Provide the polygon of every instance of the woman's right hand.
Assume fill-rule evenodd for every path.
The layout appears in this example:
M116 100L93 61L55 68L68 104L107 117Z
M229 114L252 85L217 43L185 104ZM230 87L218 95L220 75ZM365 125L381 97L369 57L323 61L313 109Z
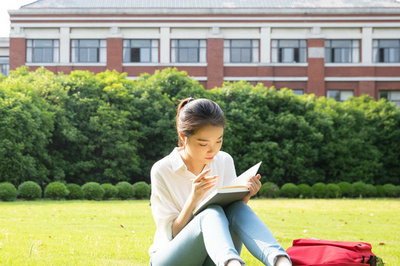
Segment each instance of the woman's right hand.
M209 169L205 171L204 171L197 176L192 182L192 197L193 201L197 204L203 197L207 191L208 191L216 185L218 175L211 176L207 176L207 175L211 170Z

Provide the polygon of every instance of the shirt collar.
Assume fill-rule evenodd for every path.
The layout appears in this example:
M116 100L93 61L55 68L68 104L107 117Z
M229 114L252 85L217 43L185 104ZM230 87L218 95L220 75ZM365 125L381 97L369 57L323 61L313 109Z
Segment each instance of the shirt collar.
M175 172L182 168L186 168L186 167L179 153L179 147L176 147L171 153L170 155L171 163L174 173Z

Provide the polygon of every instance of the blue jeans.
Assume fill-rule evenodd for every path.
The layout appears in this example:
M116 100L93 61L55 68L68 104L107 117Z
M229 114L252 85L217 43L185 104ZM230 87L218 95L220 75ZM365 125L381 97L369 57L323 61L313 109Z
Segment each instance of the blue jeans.
M229 260L236 259L244 263L240 256L242 241L252 255L266 265L274 265L278 256L285 256L289 258L282 246L277 242L268 228L257 216L248 205L241 201L238 201L225 208L215 205L210 206L192 219L173 240L169 242L168 246L161 248L151 255L150 264L154 266L164 266L169 265L173 266L216 265L225 265Z

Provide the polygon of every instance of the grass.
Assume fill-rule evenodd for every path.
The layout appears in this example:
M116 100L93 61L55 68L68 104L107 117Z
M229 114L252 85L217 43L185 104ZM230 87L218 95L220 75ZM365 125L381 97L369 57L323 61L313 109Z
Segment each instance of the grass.
M147 201L34 201L32 202L0 202L0 265L148 265L149 257L147 251L152 242L155 227ZM386 265L396 265L400 260L400 201L387 199L349 200L302 200L280 199L278 200L252 200L250 204L257 214L268 226L285 249L291 245L293 239L313 237L332 240L371 242L375 254L383 258ZM261 265L244 247L242 256L248 265Z

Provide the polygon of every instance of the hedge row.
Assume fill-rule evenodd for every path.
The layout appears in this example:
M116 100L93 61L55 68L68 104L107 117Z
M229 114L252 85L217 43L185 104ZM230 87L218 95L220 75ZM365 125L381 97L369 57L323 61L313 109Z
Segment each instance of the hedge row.
M143 74L135 80L126 79L126 74L108 71L96 74L86 71L74 71L69 74L55 74L41 67L33 73L24 67L11 72L7 78L0 76L0 182L9 182L16 185L26 181L34 181L42 187L51 182L58 181L82 185L89 181L115 184L123 180L132 184L141 181L150 182L150 168L158 160L170 153L177 143L177 135L175 127L176 106L180 100L189 96L209 98L217 102L224 111L227 126L224 133L224 143L222 149L232 155L239 174L257 162L263 161L260 170L263 182L270 181L280 185L291 182L296 184L335 183L342 181L352 183L360 180L368 184L381 185L389 183L400 186L400 108L384 99L376 101L370 96L354 97L342 103L313 95L296 96L288 89L277 90L273 87L268 88L261 84L254 85L244 82L226 83L220 88L206 90L186 73L173 69L165 69L151 74Z
M13 184L6 182L0 183L0 201L13 201L18 198L28 200L32 200L39 199L43 197L55 200L63 199L76 200L82 199L95 200L118 199L128 199L132 198L141 199L145 199L149 198L151 189L150 185L142 181L136 183L132 185L127 182L118 182L115 186L109 183L101 184L94 182L89 182L81 186L71 183L66 185L61 182L50 182L45 188L43 193L41 187L36 182L30 181L25 181L16 188Z
M396 186L392 184L379 185L375 186L370 184L366 184L361 181L352 183L346 182L341 182L337 184L329 183L331 184L326 184L319 182L311 186L307 184L302 184L296 185L292 183L286 183L280 188L275 184L271 182L264 183L259 191L258 196L262 198L274 198L278 197L293 198L339 198L346 197L344 198L373 197L400 197L400 186Z

